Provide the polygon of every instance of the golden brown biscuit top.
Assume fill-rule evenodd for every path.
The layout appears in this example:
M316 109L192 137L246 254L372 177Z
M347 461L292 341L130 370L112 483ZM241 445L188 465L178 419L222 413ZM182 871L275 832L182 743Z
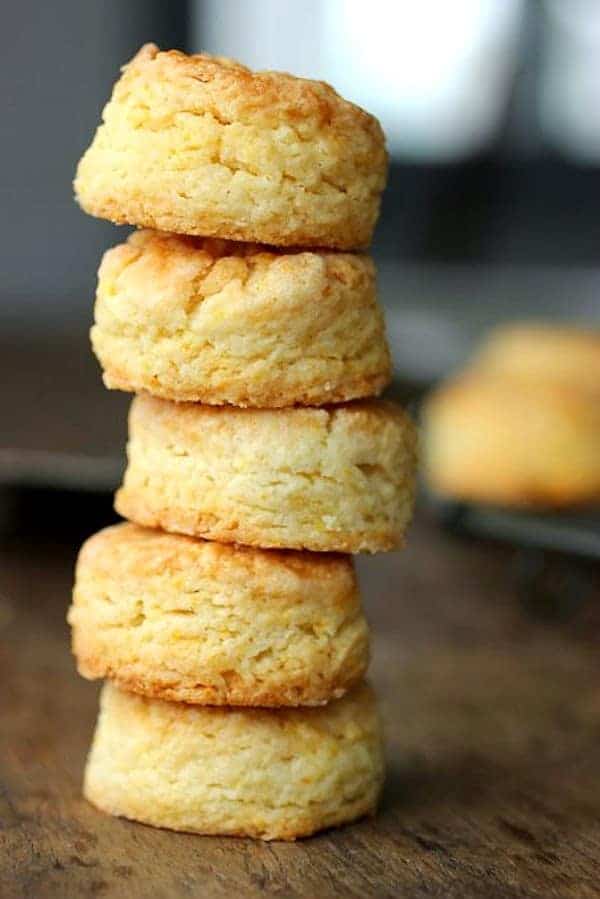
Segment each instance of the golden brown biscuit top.
M223 578L229 568L252 578L271 580L290 574L309 580L333 580L341 588L354 589L353 563L347 555L339 553L310 553L292 550L265 550L233 544L226 544L142 527L130 522L123 522L106 528L89 538L81 548L77 566L102 566L108 563L123 571L129 570L135 575L149 576L166 572L174 573L190 571L200 561L204 571L212 569Z
M384 146L384 135L378 120L361 108L343 99L328 83L298 77L287 73L267 71L253 71L233 60L204 53L189 55L177 50L162 51L152 42L142 47L129 63L123 67L124 77L117 83L114 97L125 101L133 82L139 79L160 79L166 84L173 82L186 86L190 113L197 108L210 111L213 116L224 124L239 122L263 123L271 127L278 122L297 127L298 138L309 139L322 128L331 128L342 132L360 129L368 133L372 140Z
M327 261L340 280L345 280L343 269L357 269L359 263L374 275L375 269L372 259L368 254L357 252L347 252L316 248L273 247L262 244L233 241L217 238L180 235L148 229L140 229L130 234L126 242L111 249L104 255L122 256L123 268L128 266L146 252L151 253L154 266L157 270L172 269L174 260L209 269L218 261L231 259L236 271L245 271L251 268L265 268L275 261L282 261L287 257L319 257Z
M362 434L371 437L374 426L400 428L408 446L413 447L417 442L417 431L409 415L396 402L380 399L366 399L319 407L291 407L279 409L211 406L187 402L174 403L146 394L138 394L133 401L129 412L130 440L132 436L132 427L139 424L152 430L163 427L189 429L191 434L202 433L206 426L223 430L228 435L235 429L246 428L248 437L257 436L262 442L266 430L271 427L281 434L285 429L300 428L308 434L312 431L328 433L337 427L346 434L357 436Z
M468 370L476 373L504 377L514 377L568 384L574 387L600 391L600 329L529 322L501 326L494 330L477 353Z
M98 296L110 297L122 292L125 297L135 296L138 304L150 317L145 323L147 328L164 326L174 307L179 308L186 302L190 310L194 302L217 294L236 283L249 296L262 289L261 278L270 278L270 290L277 283L281 298L292 296L295 285L313 288L315 302L336 283L356 292L357 300L362 303L366 290L375 298L375 266L369 255L321 250L298 249L288 250L211 238L191 237L144 229L132 233L124 244L117 245L106 252L99 268ZM130 311L132 315L136 312L135 304Z

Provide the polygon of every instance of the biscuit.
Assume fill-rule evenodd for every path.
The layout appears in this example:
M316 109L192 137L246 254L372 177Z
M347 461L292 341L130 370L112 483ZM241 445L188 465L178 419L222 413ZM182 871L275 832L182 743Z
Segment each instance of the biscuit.
M396 405L380 400L362 401L336 407L259 410L172 403L143 394L133 399L129 420L128 464L122 488L117 492L115 507L121 515L139 524L211 539L263 547L349 552L388 550L401 545L412 513L416 456L416 431L407 416Z
M510 506L570 506L600 499L600 405L598 393L578 389L569 384L522 377L506 377L474 371L441 386L426 402L423 417L424 449L424 472L434 492L456 499Z
M253 72L232 60L202 54L189 56L177 51L160 52L154 44L146 44L126 67L103 113L103 122L78 167L75 183L76 197L84 210L101 218L179 233L277 245L357 249L369 245L378 213L388 165L382 128L374 117L340 97L329 85L276 72Z
M318 709L282 709L272 710L199 707L136 696L107 683L102 691L100 713L85 773L84 796L102 811L160 827L199 833L291 840L374 812L383 780L382 736L374 697L369 687L360 686L345 697Z
M91 333L94 350L103 368L106 386L137 392L144 391L171 400L264 407L325 404L378 394L390 380L390 358L385 336L383 316L377 302L374 265L369 257L344 253L276 251L262 247L142 231L132 234L127 242L108 251L100 267L96 305L96 322Z
M122 688L152 697L210 705L277 706L317 705L341 696L364 676L368 663L368 628L361 609L352 561L349 556L264 550L222 544L149 530L127 523L105 529L86 541L80 553L69 620L73 630L73 648L81 675L90 678L109 677Z
M580 327L530 323L522 323L499 327L492 332L469 367L491 374L523 377L569 384L577 388L593 390L600 394L600 330Z

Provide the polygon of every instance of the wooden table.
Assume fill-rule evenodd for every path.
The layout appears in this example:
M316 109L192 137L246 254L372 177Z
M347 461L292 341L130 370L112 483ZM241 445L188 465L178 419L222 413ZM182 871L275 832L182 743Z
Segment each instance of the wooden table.
M56 526L58 513L76 518L89 530L107 512L88 500L70 505L61 495L45 498L37 516L36 537L25 521L17 534L3 538L0 557L0 896L39 899L217 897L438 897L462 899L513 897L600 897L600 603L590 601L572 622L555 624L529 618L517 599L510 550L450 537L422 517L413 530L405 553L360 560L367 609L374 629L373 680L379 692L388 735L389 776L379 817L293 844L202 837L166 832L102 815L80 798L82 768L96 713L97 687L75 676L64 619L79 533Z

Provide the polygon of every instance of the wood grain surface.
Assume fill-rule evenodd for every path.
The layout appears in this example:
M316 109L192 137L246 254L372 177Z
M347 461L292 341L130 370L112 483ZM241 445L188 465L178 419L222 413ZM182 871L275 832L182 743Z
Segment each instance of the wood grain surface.
M69 515L90 531L104 512L89 499L69 505L60 493L27 500L30 519L6 531L0 547L0 897L66 898L97 897L116 899L173 899L177 897L438 897L462 899L516 897L583 899L600 896L600 588L597 577L587 601L571 621L552 622L530 617L519 600L512 550L450 537L422 517L413 528L409 548L404 552L360 561L365 601L374 630L373 680L379 692L387 731L389 775L379 816L293 845L201 837L158 830L102 815L80 797L82 770L96 712L97 686L77 678L70 656L65 622L74 558L81 533L57 524Z

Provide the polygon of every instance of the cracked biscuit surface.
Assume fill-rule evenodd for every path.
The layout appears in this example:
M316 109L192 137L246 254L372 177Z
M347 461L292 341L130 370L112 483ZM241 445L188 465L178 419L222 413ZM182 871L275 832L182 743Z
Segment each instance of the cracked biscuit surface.
M88 678L109 677L125 690L170 700L211 705L289 706L321 704L341 696L364 676L368 662L368 634L351 559L341 555L272 551L222 544L145 529L126 522L101 531L84 543L78 560L73 600L69 615L79 673Z
M84 796L103 811L160 827L207 834L248 836L268 840L292 840L331 826L342 824L374 811L383 781L382 735L372 690L363 684L343 698L317 709L260 709L209 708L149 699L120 691L116 686L106 684L102 692L100 714L85 773Z
M107 251L100 267L92 341L107 386L137 392L142 390L167 399L242 406L275 407L296 405L319 405L378 394L390 380L391 368L382 312L377 302L374 265L368 256L324 251L294 252L217 240L184 237L145 230L133 233L126 243Z
M327 408L251 409L170 403L144 394L133 399L129 419L128 466L114 505L122 516L139 524L211 539L263 547L345 552L390 550L401 545L412 514L416 460L416 430L401 408L381 400L361 401Z
M84 210L102 218L173 232L287 246L318 246L352 250L368 246L378 214L388 164L382 129L374 117L340 97L329 85L276 72L253 72L234 61L202 54L188 56L178 51L160 52L156 46L148 43L122 71L92 143L79 164L75 182L76 197Z

